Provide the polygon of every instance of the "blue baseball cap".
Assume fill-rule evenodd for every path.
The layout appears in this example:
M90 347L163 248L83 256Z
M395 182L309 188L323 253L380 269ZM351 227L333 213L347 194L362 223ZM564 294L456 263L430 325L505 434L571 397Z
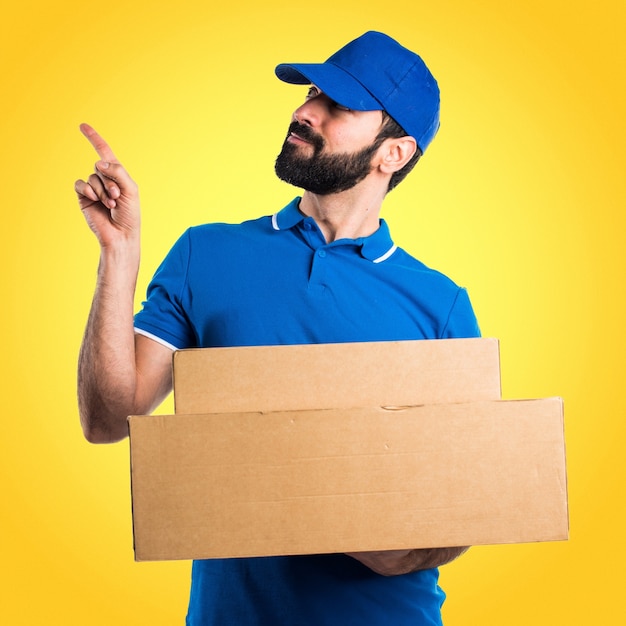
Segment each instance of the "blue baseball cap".
M439 128L440 95L437 83L422 59L387 35L374 31L369 31L347 44L323 63L311 64L280 64L275 69L276 76L284 82L295 84L314 84L331 99L348 108L361 111L374 110L384 110L399 124L408 135L414 137L421 151L425 151Z

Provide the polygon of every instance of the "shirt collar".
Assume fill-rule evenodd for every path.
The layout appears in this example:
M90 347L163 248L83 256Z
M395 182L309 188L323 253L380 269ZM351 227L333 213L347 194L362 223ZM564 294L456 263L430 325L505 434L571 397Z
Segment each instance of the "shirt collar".
M286 206L280 211L272 216L272 226L276 231L285 230L289 230L304 220L305 217L299 210L300 197L296 197Z
M359 247L363 257L375 263L379 263L384 261L393 255L397 248L393 242L390 235L389 229L385 221L381 218L379 229L369 236L360 238L353 240L354 244ZM297 197L280 211L272 216L272 226L276 231L289 230L302 223L306 217L299 210L300 197Z

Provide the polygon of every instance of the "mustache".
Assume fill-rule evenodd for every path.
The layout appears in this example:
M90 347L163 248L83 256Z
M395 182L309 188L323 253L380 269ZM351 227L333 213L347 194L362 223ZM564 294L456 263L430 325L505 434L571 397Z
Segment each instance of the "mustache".
M295 121L290 124L288 131L287 138L292 132L306 141L310 142L314 147L318 151L322 149L324 145L324 141L322 137L312 130L310 126L301 124Z

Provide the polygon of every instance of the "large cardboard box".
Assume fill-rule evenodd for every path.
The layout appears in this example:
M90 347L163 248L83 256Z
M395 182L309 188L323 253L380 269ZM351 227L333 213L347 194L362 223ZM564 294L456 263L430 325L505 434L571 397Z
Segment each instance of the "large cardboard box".
M391 409L376 407L296 411L256 412L130 417L130 428L135 551L136 560L208 558L361 551L554 540L567 539L568 528L562 404L559 398L522 401L487 401L416 406Z
M130 416L133 516L136 560L147 560L253 556L430 547L566 539L568 531L562 404L559 399L501 402L498 342L493 339L446 340L187 350L174 354L175 416Z

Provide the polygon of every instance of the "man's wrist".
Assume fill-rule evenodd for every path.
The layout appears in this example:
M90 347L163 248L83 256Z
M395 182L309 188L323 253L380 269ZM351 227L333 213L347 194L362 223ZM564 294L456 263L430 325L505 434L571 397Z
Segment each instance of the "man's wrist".
M140 261L140 249L139 238L135 239L128 239L105 246L101 247L100 261L98 269L99 278L109 277L112 275L129 280L134 284L138 273Z

